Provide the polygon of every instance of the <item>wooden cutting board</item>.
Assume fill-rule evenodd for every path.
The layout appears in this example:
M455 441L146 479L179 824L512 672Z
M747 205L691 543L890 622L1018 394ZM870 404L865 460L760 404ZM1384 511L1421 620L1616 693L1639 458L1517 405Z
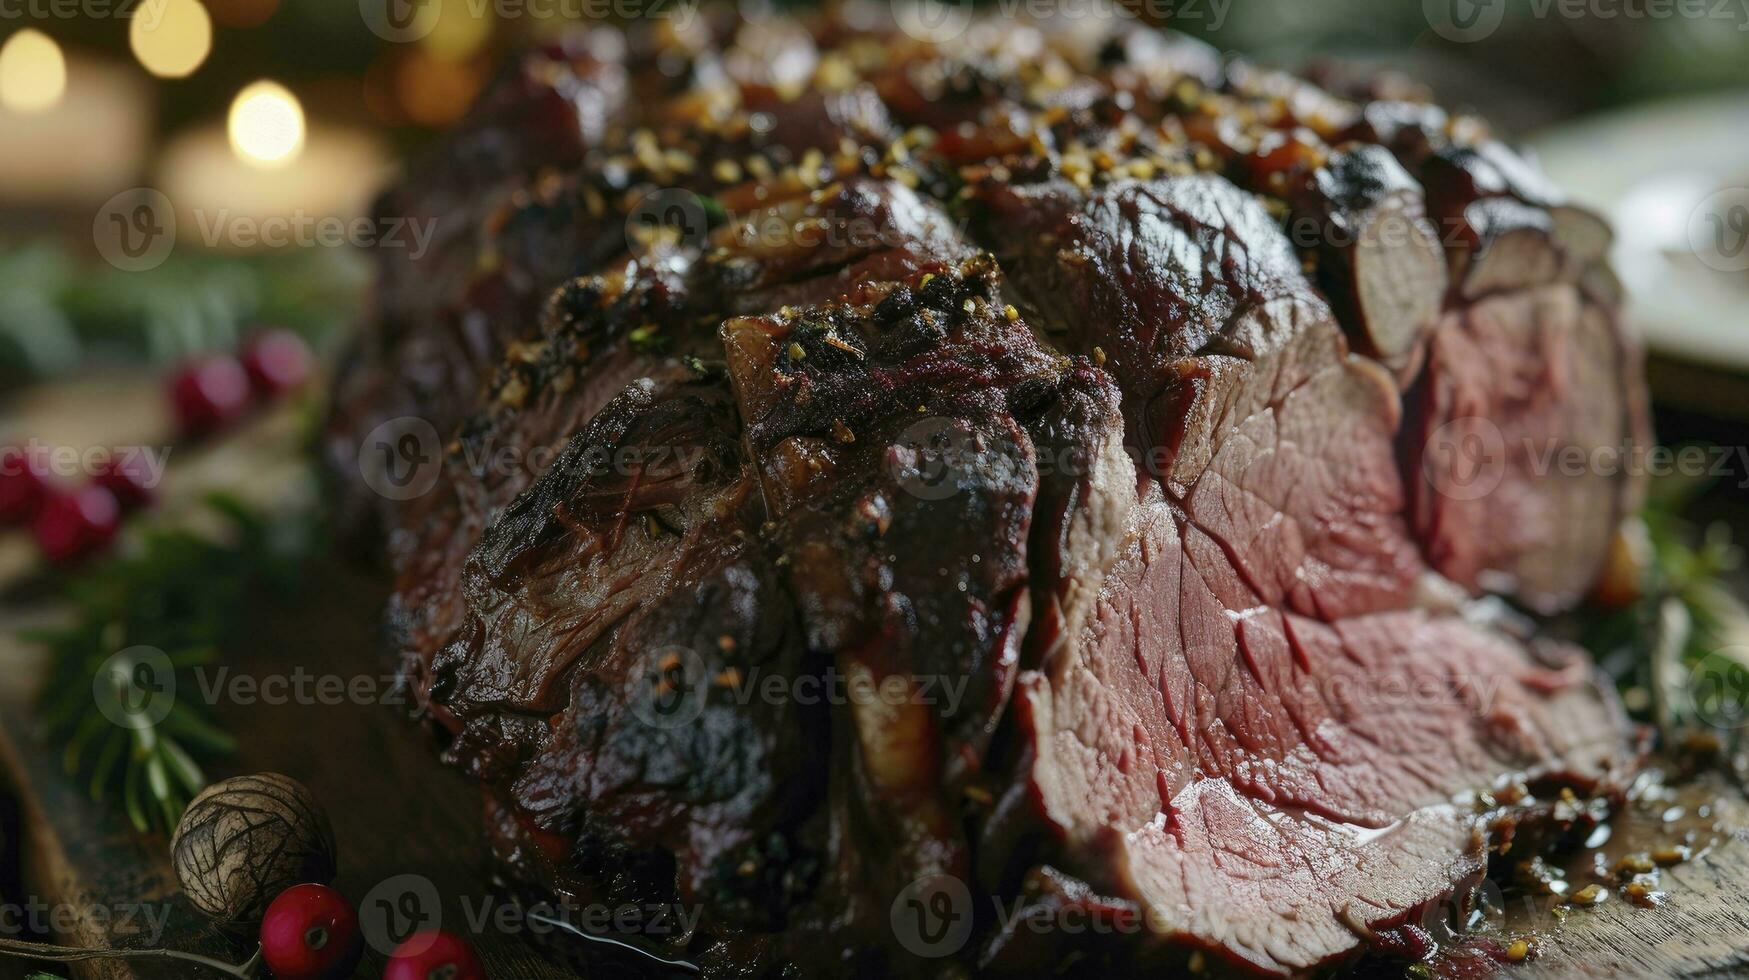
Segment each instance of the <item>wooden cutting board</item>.
M438 764L431 746L400 706L380 703L298 704L240 706L221 699L216 713L238 740L239 752L217 775L271 770L285 773L306 783L331 814L341 854L339 886L383 932L391 910L408 908L408 893L436 895L411 904L428 915L437 908L443 927L472 933L493 978L533 980L579 976L541 956L525 932L471 927L484 910L496 910L478 791L467 778ZM168 865L168 842L161 836L139 836L118 813L94 806L61 770L58 747L45 742L29 706L42 655L16 642L16 629L53 621L58 612L50 596L3 597L30 560L22 542L0 536L0 838L8 809L17 813L13 840L0 840L0 888L23 889L0 901L33 901L68 912L59 941L79 946L144 945L142 908L167 923L158 944L240 962L251 948L216 932L181 898ZM1506 977L1749 977L1749 836L1739 830L1699 859L1667 871L1671 898L1660 908L1645 911L1618 900L1575 915L1541 939L1535 961L1503 972ZM379 648L380 583L333 560L309 569L306 593L295 606L265 596L252 612L256 642L226 654L225 662L235 673L264 678L299 666L310 675L381 685L387 669ZM267 420L205 459L182 462L180 496L194 494L202 482L271 494L297 435L295 425ZM76 428L80 410L107 419L137 417L156 387L109 385L37 406L42 424ZM218 975L185 966L104 964L70 967L75 978L194 980ZM1738 796L1723 801L1729 826L1749 828L1749 805ZM385 953L372 948L356 976L379 977ZM18 963L0 959L0 980L25 975ZM590 972L623 977L618 964Z

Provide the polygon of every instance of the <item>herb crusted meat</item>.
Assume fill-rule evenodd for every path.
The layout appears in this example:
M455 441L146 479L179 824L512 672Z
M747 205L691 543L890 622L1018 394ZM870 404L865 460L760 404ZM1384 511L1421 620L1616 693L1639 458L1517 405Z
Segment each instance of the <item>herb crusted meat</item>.
M1637 348L1623 327L1602 222L1569 204L1475 120L1221 59L1194 42L1129 22L974 20L953 40L924 40L850 5L810 19L701 20L571 41L528 55L384 208L428 208L455 222L423 269L386 267L377 307L342 376L327 434L347 514L369 514L388 531L392 632L404 673L451 760L481 780L504 862L522 883L589 903L672 903L699 912L696 929L621 937L716 976L1037 975L1040 970L1172 967L1194 956L1244 974L1304 975L1372 949L1417 950L1431 914L1474 888L1496 848L1527 826L1575 819L1538 803L1566 792L1610 799L1635 761L1635 738L1582 656L1498 613L1501 597L1538 614L1572 608L1596 581L1640 489L1628 474L1546 472L1550 448L1634 447L1649 439ZM352 465L365 435L399 414L422 417L444 438L431 491L403 501L372 498ZM1071 914L1112 929L1050 929Z

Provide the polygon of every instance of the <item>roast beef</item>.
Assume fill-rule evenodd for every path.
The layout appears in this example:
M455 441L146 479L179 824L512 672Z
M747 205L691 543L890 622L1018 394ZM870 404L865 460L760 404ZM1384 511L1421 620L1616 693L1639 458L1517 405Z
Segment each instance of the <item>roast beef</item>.
M413 501L375 501L395 582L390 618L404 672L447 757L482 781L498 850L517 881L585 902L682 905L700 916L684 935L647 928L616 937L714 976L1033 975L1215 964L1245 974L1306 975L1375 948L1412 956L1487 871L1489 851L1555 838L1600 809L1547 804L1566 795L1615 800L1636 762L1636 737L1581 653L1537 636L1533 617L1574 607L1597 579L1639 492L1630 467L1551 468L1562 452L1632 451L1649 439L1639 364L1604 257L1609 233L1473 121L1425 105L1331 92L1121 19L973 20L956 39L926 41L853 5L804 23L774 17L603 46L570 42L568 97L602 107L600 125L555 133L541 115L553 92L501 86L398 200L461 222L422 290L386 269L377 311L340 386L329 455L350 473L359 440L392 412L419 413L447 440L435 487Z

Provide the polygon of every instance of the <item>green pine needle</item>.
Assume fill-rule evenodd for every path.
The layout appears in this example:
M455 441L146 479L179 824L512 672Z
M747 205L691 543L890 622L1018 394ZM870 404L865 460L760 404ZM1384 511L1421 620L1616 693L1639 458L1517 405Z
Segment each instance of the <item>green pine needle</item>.
M200 703L194 670L217 660L223 650L248 641L244 602L252 592L271 588L279 595L309 550L315 535L305 515L270 521L229 496L217 495L206 502L229 526L217 540L175 527L150 527L141 531L142 546L135 552L110 558L66 584L75 611L68 626L31 632L27 639L47 648L53 665L38 706L50 734L62 742L65 769L85 784L94 803L119 807L138 831L171 829L188 803L207 783L205 765L230 754L235 744L213 719L210 705ZM135 672L109 678L106 698L124 706L126 725L95 709L96 674L120 651L138 646L161 652L175 674L177 697L157 711L144 711L157 679L141 685Z

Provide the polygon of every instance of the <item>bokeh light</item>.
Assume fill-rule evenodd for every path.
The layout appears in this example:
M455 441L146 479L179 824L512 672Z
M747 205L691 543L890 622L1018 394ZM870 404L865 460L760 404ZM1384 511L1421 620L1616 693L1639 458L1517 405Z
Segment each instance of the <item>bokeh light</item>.
M408 118L419 124L436 127L451 124L463 115L478 93L484 81L484 75L473 66L441 59L417 49L409 52L399 64L396 81L397 100Z
M39 113L51 109L60 103L66 89L67 78L65 58L58 44L40 31L27 28L17 32L0 47L0 105L18 113Z
M440 4L440 13L430 34L423 39L423 47L435 57L450 61L464 61L476 54L491 37L494 25L490 13L492 6L487 4L483 9L473 0L437 0Z
M211 18L200 0L156 0L142 6L130 20L129 35L130 45L137 59L152 74L162 78L186 78L204 63L212 49L213 31Z
M287 88L275 82L265 80L252 83L239 92L231 106L228 122L228 134L233 151L243 160L265 167L283 166L295 160L302 149L305 136L304 114L300 102Z

